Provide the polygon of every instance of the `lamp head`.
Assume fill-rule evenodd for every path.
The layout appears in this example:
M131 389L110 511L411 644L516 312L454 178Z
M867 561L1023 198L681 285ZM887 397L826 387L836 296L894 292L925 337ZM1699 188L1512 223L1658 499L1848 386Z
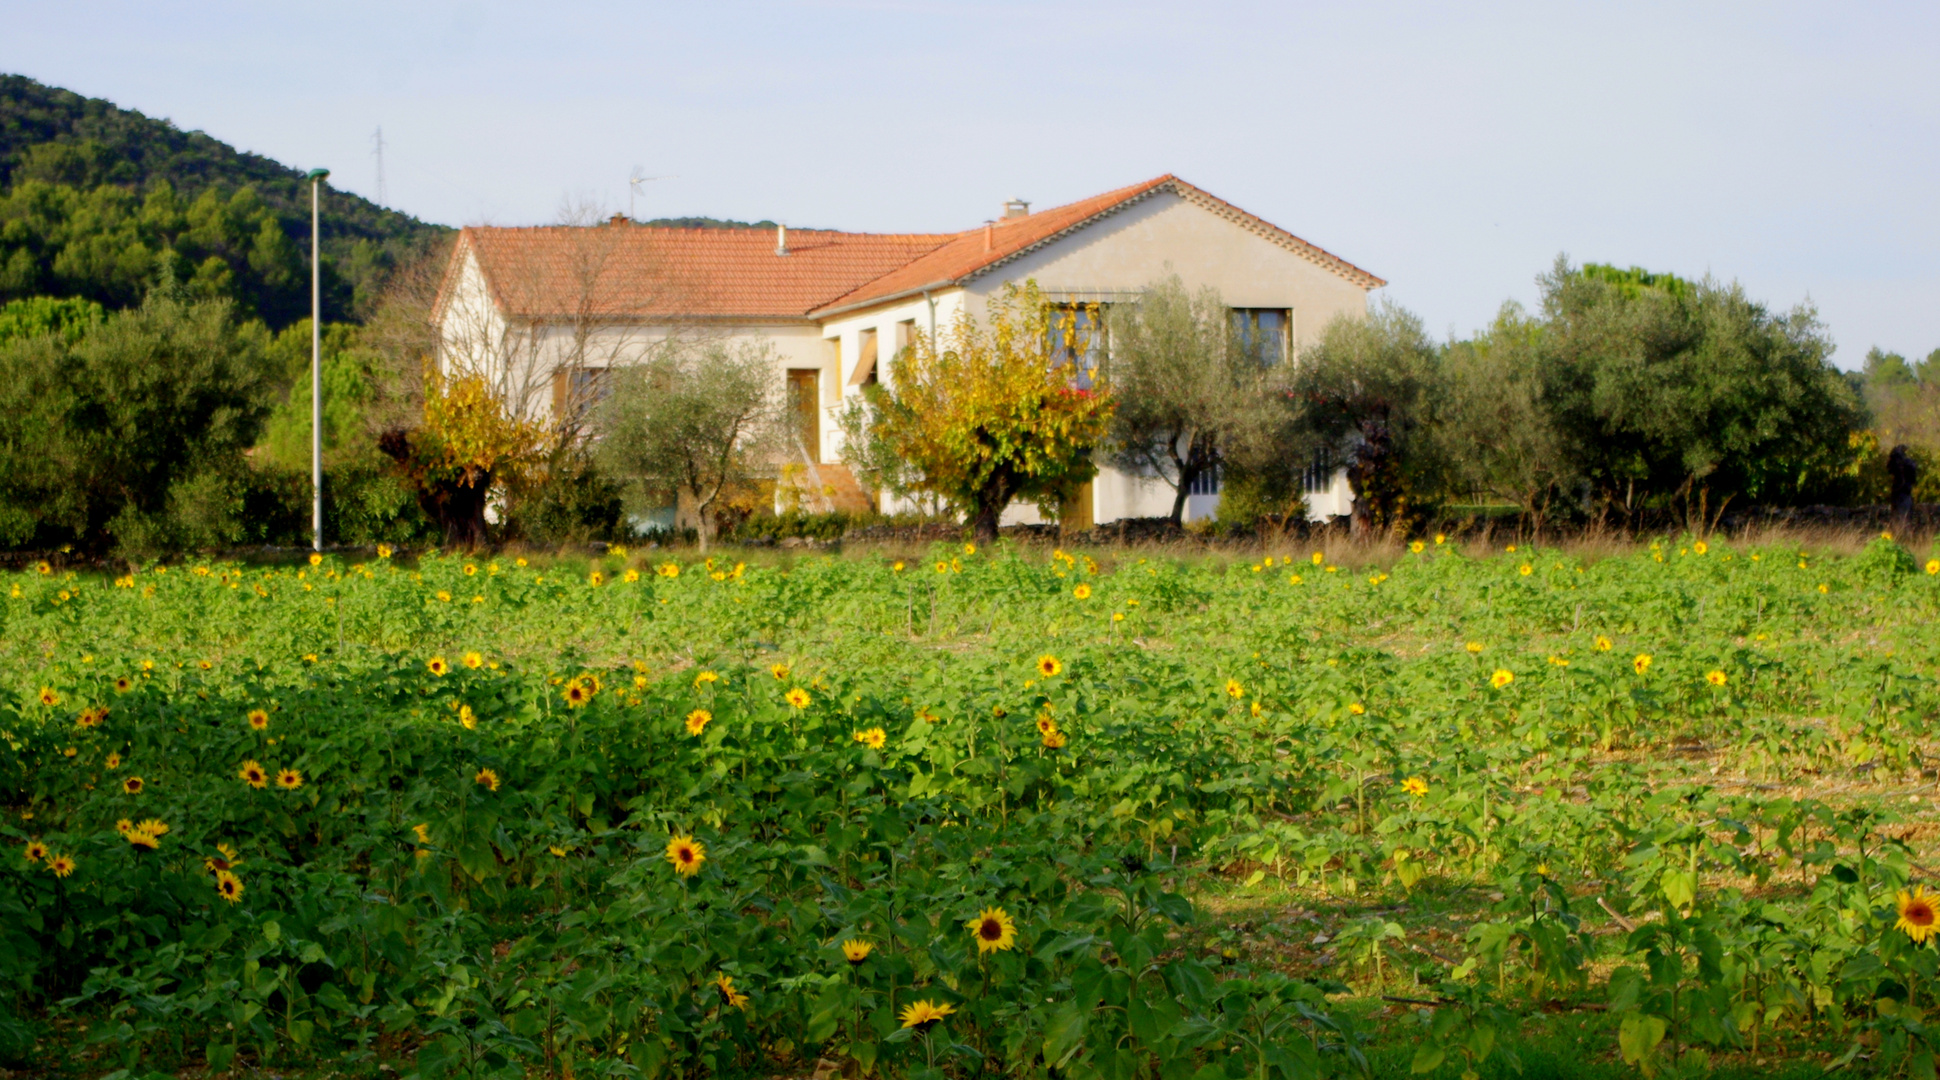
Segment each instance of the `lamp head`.
M314 183L322 180L330 175L330 170L322 168L314 168L307 173L306 179Z

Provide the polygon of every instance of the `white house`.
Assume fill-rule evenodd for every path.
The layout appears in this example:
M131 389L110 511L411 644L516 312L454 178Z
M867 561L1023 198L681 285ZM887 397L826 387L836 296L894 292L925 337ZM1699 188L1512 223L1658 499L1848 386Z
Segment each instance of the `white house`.
M637 226L621 217L606 225L523 228L471 227L460 232L435 308L446 368L489 372L515 408L535 418L562 415L596 387L602 368L627 362L670 334L702 333L769 344L804 406L799 452L818 490L851 507L865 497L840 462L836 410L869 381L886 376L887 360L917 332L933 334L963 311L980 318L987 300L1007 283L1033 279L1053 302L1108 304L1133 299L1150 282L1174 272L1191 288L1211 286L1289 363L1337 314L1364 315L1368 295L1384 280L1170 175L1035 214L1013 199L1000 218L961 233L869 234L816 230L682 229ZM1097 523L1167 514L1173 494L1165 481L1104 469L1081 499L1078 511ZM1345 472L1324 461L1308 471L1308 513L1320 519L1350 511ZM1188 519L1211 515L1218 499L1216 479L1188 499ZM1035 507L1012 506L1005 522L1036 520Z

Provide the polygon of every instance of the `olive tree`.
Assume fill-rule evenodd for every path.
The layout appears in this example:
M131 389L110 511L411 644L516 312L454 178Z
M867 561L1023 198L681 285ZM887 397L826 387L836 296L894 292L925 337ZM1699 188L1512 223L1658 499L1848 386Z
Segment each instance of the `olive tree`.
M715 342L693 343L656 352L646 362L610 372L611 392L594 410L595 455L603 470L626 485L630 505L663 506L671 495L692 514L703 551L714 536L713 512L724 494L750 484L771 467L781 435L783 415L779 368L770 346Z
M1110 348L1106 368L1119 401L1103 445L1107 461L1130 474L1156 476L1174 489L1169 519L1178 525L1194 480L1226 463L1240 443L1273 423L1273 413L1284 411L1268 390L1269 360L1246 348L1234 326L1231 312L1215 289L1205 287L1194 295L1175 274L1148 285L1135 302L1111 309L1107 317Z

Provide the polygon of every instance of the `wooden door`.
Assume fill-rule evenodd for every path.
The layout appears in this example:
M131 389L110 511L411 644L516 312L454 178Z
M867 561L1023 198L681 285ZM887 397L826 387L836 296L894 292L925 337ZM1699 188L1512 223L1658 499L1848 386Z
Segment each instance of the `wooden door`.
M819 389L820 371L816 369L789 369L788 384L791 405L795 411L801 447L806 450L810 463L821 464L820 413Z

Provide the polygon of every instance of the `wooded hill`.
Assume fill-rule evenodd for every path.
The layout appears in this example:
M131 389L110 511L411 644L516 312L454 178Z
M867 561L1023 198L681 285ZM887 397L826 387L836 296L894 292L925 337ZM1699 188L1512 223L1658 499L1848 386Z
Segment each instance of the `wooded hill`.
M309 191L302 172L261 155L243 152L200 131L183 131L170 122L16 75L0 75L0 302L34 295L79 296L116 308L138 302L152 284L171 274L194 295L223 295L276 328L308 315ZM451 231L327 186L321 214L326 320L354 319L368 310L391 267Z

